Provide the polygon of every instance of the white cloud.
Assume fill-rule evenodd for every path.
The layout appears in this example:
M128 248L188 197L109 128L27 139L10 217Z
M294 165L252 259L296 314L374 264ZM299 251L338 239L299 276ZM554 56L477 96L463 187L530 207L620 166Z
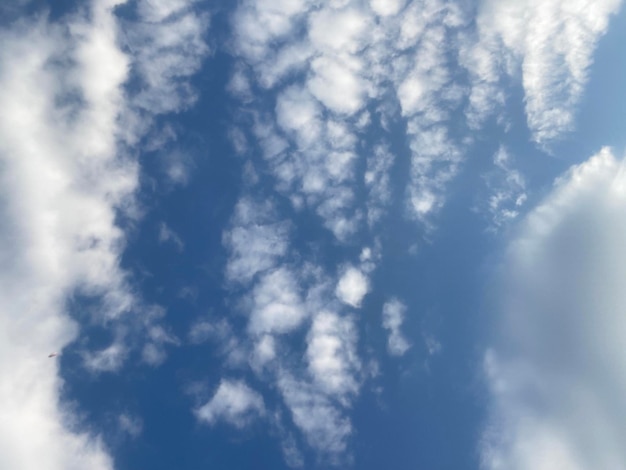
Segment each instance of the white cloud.
M359 308L363 299L370 289L369 280L365 274L360 270L352 266L347 266L343 271L336 288L336 295L342 302L355 308Z
M243 428L249 425L256 419L265 415L265 405L262 396L257 392L252 389L242 381L228 380L222 380L212 398L195 412L198 419L214 426L218 421L225 421L231 425L238 428Z
M382 326L389 331L387 346L390 354L396 356L403 356L411 346L402 333L401 328L405 318L406 310L406 306L396 298L384 303L382 315Z
M293 31L294 20L307 10L310 2L306 0L280 0L276 1L264 0L248 0L240 5L233 18L236 51L251 61L258 62L265 58L270 52L270 45Z
M277 99L276 108L276 120L279 126L284 130L288 132L293 132L301 147L305 148L315 144L320 135L321 129L320 115L322 110L305 88L290 87L280 93Z
M311 62L312 75L307 84L312 94L329 109L336 113L341 113L351 115L359 111L365 103L365 95L367 83L361 76L363 66L358 60L348 57L343 57L339 59L331 59L324 57L318 57Z
M181 111L194 103L196 99L196 93L186 79L198 71L209 50L203 36L209 25L209 16L200 14L191 7L193 1L175 0L141 0L138 6L141 21L123 30L132 53L135 69L142 81L142 85L139 92L133 96L133 105L152 114L158 114Z
M622 443L626 430L626 363L623 352L626 330L623 312L626 301L623 284L626 273L626 253L623 241L626 236L626 173L623 162L616 160L607 148L575 168L557 182L551 194L526 218L520 232L511 243L502 268L504 278L497 332L492 349L486 356L485 366L492 399L490 421L481 446L484 469L626 468L626 452Z
M370 0L370 6L375 13L381 16L386 16L395 15L399 13L401 9L405 6L407 0Z
M143 430L143 422L141 418L137 416L133 416L126 413L122 413L118 418L118 421L120 429L134 438L139 437Z
M167 357L166 346L168 345L177 346L181 343L173 334L167 331L163 327L156 325L149 327L147 333L147 342L144 346L142 352L142 359L148 364L154 366L162 364Z
M367 217L370 227L374 226L382 217L391 202L392 194L391 188L390 173L391 168L394 162L394 156L385 146L379 145L374 148L372 153L367 159L367 168L364 177L364 181L369 193L368 198Z
M349 420L335 404L332 400L306 382L296 380L287 373L282 373L278 379L278 386L289 409L294 423L303 433L309 445L336 461L341 459L341 454L347 449L347 440L352 433L352 426Z
M93 351L85 351L83 354L84 365L90 370L94 372L112 371L119 370L126 359L128 354L128 349L123 343L123 338L117 338L116 340L104 349L92 352Z
M490 194L485 208L491 218L490 230L496 231L504 225L513 220L518 216L527 198L526 191L526 183L522 174L513 167L513 159L509 152L505 147L501 146L495 154L493 159L495 168L484 176Z
M499 82L499 69L512 76L520 74L525 93L526 111L529 126L537 142L545 145L573 127L576 107L584 90L593 53L598 40L606 31L610 16L616 13L621 4L621 0L605 0L590 2L583 0L553 0L547 1L527 0L520 2L489 0L481 4L477 20L479 38L476 47L468 50L468 63L470 71L474 74L473 111L479 116L494 112L493 107L502 101L498 96ZM488 98L495 91L494 98Z
M200 319L193 323L188 334L189 341L193 344L199 344L210 341L217 345L219 354L224 357L227 365L234 367L239 367L246 363L248 352L246 346L235 333L232 326L225 318L218 320Z
M276 342L274 337L270 335L263 335L256 343L250 360L250 364L253 369L258 372L266 365L277 358L276 347Z
M310 41L316 49L334 51L338 53L356 53L365 46L361 36L366 33L369 21L362 11L351 9L346 9L339 11L332 9L322 9L310 16L309 35Z
M127 72L127 59L115 46L115 26L109 4L98 2L92 6L93 24L80 15L73 18L73 25L80 33L66 35L62 26L47 24L45 19L19 22L0 31L3 46L0 52L0 98L4 106L0 122L1 209L0 250L0 358L0 413L3 417L0 423L0 468L39 469L43 460L50 469L82 468L111 469L113 465L99 439L84 432L70 432L64 424L73 420L72 412L59 403L59 393L63 383L58 374L58 364L47 359L47 351L60 350L77 337L79 329L66 313L65 296L77 288L94 295L110 293L110 308L104 315L116 315L132 301L117 262L124 235L115 225L115 209L125 204L136 187L136 164L116 158L116 121L122 97L121 88ZM73 67L53 66L55 62L74 60ZM71 97L74 91L84 97L79 104ZM74 46L70 58L64 54L70 44Z
M85 366L94 370L111 370L119 368L131 348L144 342L139 339L156 320L129 286L129 276L119 265L125 242L125 234L117 224L120 215L132 220L137 214L134 197L138 184L139 164L124 150L140 141L151 123L150 113L138 113L124 88L135 61L119 48L120 23L113 10L120 2L108 0L93 0L53 23L46 15L3 24L0 33L0 99L4 105L0 121L0 191L2 224L0 231L0 351L6 360L0 360L0 435L0 467L26 470L40 468L43 461L48 469L84 468L110 470L114 464L98 438L82 430L74 412L59 400L63 385L57 362L46 360L47 351L61 350L80 336L80 326L69 318L67 298L78 293L94 300L93 306L80 317L112 332L114 343L97 352L83 351ZM171 83L161 80L156 84L167 88ZM151 44L141 44L143 54ZM133 52L138 52L139 44L133 43ZM161 29L162 37L173 32Z
M354 394L358 391L359 385L355 376L361 367L356 350L357 336L353 319L349 317L342 317L330 312L324 311L316 314L307 338L307 349L306 353L309 365L309 370L315 382L326 394L333 395L345 402L346 395Z
M158 238L160 243L170 242L174 245L179 252L184 249L184 243L178 234L173 230L163 221L159 226L159 231Z
M225 245L232 251L226 270L226 275L229 280L244 283L250 282L257 274L272 268L288 251L289 226L284 222L275 221L274 207L269 203L258 203L248 198L242 198L236 206L232 229L224 233L223 239Z
M281 267L264 275L255 286L250 301L251 312L248 327L249 332L256 335L267 333L287 333L301 325L307 313L301 303L297 278L293 272L285 268Z

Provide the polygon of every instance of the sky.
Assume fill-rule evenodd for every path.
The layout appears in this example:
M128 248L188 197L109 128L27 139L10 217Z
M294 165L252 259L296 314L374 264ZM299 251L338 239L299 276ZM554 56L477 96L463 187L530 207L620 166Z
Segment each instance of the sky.
M622 346L626 341L626 163L626 12L620 0L240 0L236 1L174 0L14 0L0 3L0 468L19 470L314 469L543 470L626 469L626 361Z

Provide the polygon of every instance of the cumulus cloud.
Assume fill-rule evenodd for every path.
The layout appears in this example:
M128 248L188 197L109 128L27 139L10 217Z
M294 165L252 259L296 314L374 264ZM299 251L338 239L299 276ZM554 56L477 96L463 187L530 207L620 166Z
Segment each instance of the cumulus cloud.
M243 428L249 425L256 419L265 415L265 405L262 396L257 392L252 389L243 381L229 380L222 380L212 398L195 412L198 419L210 425L214 425L220 421L224 421L233 426L239 428Z
M589 160L573 168L556 183L551 193L525 220L518 235L512 240L502 267L505 278L496 338L485 359L485 368L492 398L490 420L482 442L482 467L486 469L619 468L626 466L626 452L622 446L626 419L626 365L622 351L626 333L623 311L626 300L623 287L626 259L623 242L626 232L626 219L623 208L626 202L626 175L623 162L616 160L608 149L604 149Z
M473 86L470 103L470 115L479 122L494 111L503 101L501 87L502 73L516 78L520 75L525 94L526 112L529 127L538 143L547 144L573 127L576 107L584 90L594 49L599 38L606 32L610 16L616 13L621 4L621 0L604 0L595 2L562 0L510 2L491 0L481 4L477 18L478 42L466 51L466 63L473 76Z
M363 299L370 289L368 277L359 269L352 266L347 266L343 271L336 288L336 295L344 303L356 308L360 307Z
M406 307L402 302L397 299L392 299L384 304L382 315L382 326L389 331L387 347L390 354L396 356L402 356L409 349L411 345L402 333L401 328L405 318L406 311ZM430 354L430 346L429 351Z

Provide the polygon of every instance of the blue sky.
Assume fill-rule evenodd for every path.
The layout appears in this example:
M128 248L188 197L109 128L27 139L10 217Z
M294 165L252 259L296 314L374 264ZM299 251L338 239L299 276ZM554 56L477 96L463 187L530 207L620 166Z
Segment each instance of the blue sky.
M0 7L0 358L0 468L69 470L313 468L537 470L626 469L626 427L625 297L626 175L625 13L619 0L479 1L449 0L247 0L208 3L202 0L70 1L18 0Z

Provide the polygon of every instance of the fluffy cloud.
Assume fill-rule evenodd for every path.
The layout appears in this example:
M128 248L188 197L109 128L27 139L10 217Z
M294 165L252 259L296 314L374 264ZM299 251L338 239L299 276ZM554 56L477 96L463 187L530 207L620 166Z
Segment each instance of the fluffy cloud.
M242 381L222 380L219 385L213 397L204 405L196 411L197 418L207 423L213 425L222 420L238 428L242 428L248 425L256 418L265 414L265 407L263 399L259 394L250 388Z
M282 373L278 379L278 386L291 413L292 420L304 434L310 446L334 460L340 459L347 446L347 440L352 433L352 426L350 421L326 394L321 393L313 386L306 382L297 380L287 373Z
M363 299L370 289L369 284L369 280L365 274L359 269L352 266L347 266L343 271L336 288L336 295L344 303L356 308L360 307Z
M557 182L551 194L526 218L520 232L511 243L502 270L506 273L496 340L484 363L492 396L490 425L486 429L482 447L483 469L622 468L626 466L626 452L622 443L626 427L626 363L622 349L626 336L626 323L623 313L626 302L623 285L626 274L626 253L623 242L626 232L626 173L623 162L616 160L608 149L604 149L588 161L574 168Z
M224 243L232 253L226 269L226 275L229 280L244 283L250 282L257 274L271 268L287 253L289 228L286 222L276 222L274 209L270 203L257 203L248 198L242 198L237 205L233 219L233 227L223 235Z
M396 356L402 356L411 346L404 336L401 331L401 327L404 321L406 310L406 306L396 298L384 303L382 315L382 326L389 331L388 342L387 344L389 353Z
M355 376L360 368L360 363L356 351L356 341L357 337L354 322L351 317L341 317L330 312L321 312L315 316L307 340L307 356L309 364L309 370L315 381L324 392L342 399L346 395L355 393L359 390Z
M298 327L305 317L306 311L301 303L297 279L294 273L285 268L279 268L264 276L254 288L251 300L251 314L248 328L250 332L256 335L264 333L286 333Z

